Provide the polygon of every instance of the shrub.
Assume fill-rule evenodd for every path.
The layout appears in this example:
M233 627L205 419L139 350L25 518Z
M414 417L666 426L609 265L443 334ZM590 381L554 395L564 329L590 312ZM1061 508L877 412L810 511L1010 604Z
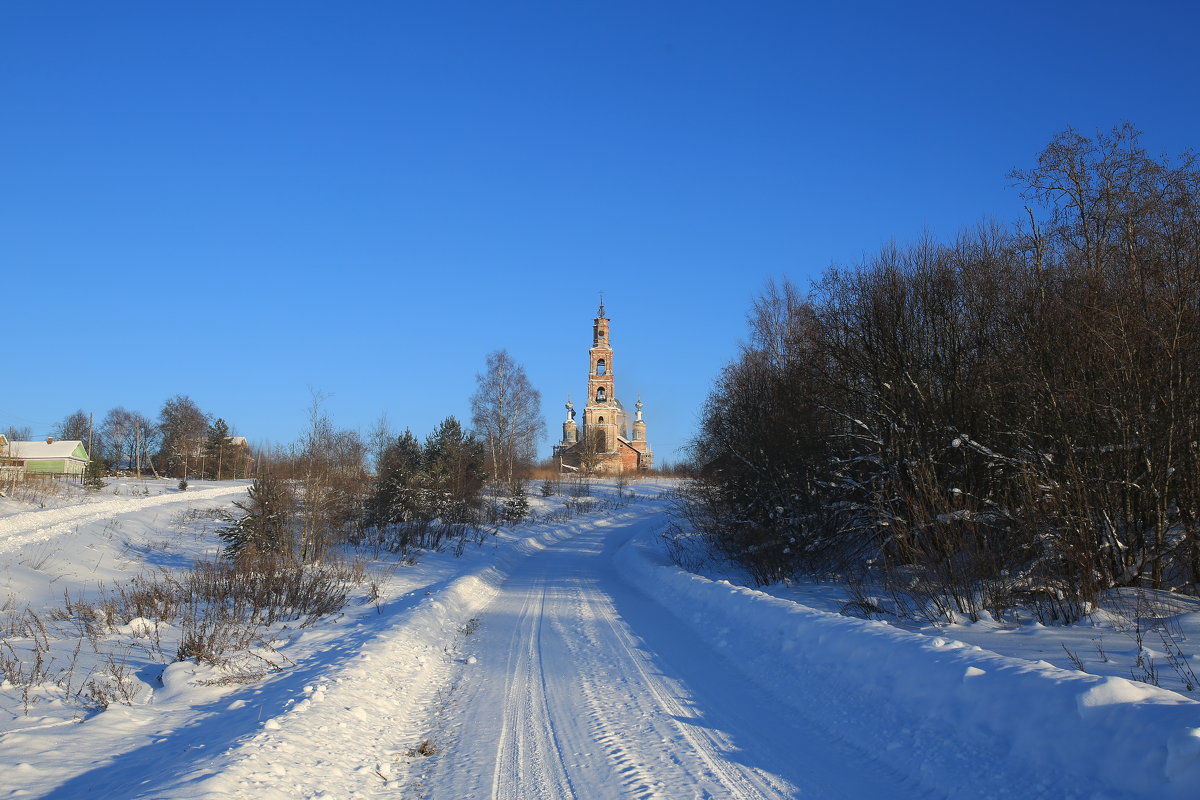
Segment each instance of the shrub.
M292 524L294 501L289 485L284 481L268 474L256 478L248 492L248 499L244 502L236 502L232 504L245 514L217 532L225 543L227 555L238 557L248 553L263 554L287 554L293 550Z
M521 521L528 515L529 505L522 481L518 481L512 485L508 498L505 499L503 513L504 520L514 524Z

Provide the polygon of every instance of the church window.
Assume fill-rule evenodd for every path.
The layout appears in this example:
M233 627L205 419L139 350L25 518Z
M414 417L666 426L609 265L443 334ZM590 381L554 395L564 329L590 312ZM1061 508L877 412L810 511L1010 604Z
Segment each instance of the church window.
M604 418L605 417L601 416L599 417L598 418L598 424L603 424L604 422Z
M596 398L597 402L604 402L606 399L606 393L604 387L600 387L597 389Z
M604 359L600 359L597 363L597 367L596 372L597 375L606 375L606 363Z

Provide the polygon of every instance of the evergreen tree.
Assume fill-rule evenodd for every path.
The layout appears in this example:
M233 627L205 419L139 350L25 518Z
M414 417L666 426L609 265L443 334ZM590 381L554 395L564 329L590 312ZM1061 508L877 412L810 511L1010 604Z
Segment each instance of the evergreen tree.
M448 417L427 438L423 447L408 429L385 448L381 455L373 494L367 504L366 524L380 528L414 522L428 522L438 519L446 523L470 522L477 517L486 476L484 447L474 435L466 432L454 417Z
M83 483L84 487L89 490L97 491L109 485L102 479L106 471L104 461L98 457L94 457L88 463L85 469Z
M504 520L514 524L520 522L528 515L529 505L524 486L523 481L516 481L511 485L510 492L504 503Z
M426 474L426 502L433 515L445 522L467 522L473 519L481 503L481 493L486 477L486 456L482 443L471 434L465 432L456 418L451 416L444 419L426 441L424 451L424 462Z
M220 480L228 474L229 470L224 468L230 466L224 463L231 449L229 443L230 438L228 425L223 418L218 418L209 425L204 447L204 453L207 476Z
M268 554L287 554L292 548L291 522L293 498L286 482L268 474L258 477L250 487L248 501L233 504L246 514L217 532L225 544L226 553L233 557L240 557L249 553Z
M424 479L422 468L423 457L421 445L409 429L384 448L379 458L374 495L368 503L368 524L378 527L427 518L422 513L422 490Z

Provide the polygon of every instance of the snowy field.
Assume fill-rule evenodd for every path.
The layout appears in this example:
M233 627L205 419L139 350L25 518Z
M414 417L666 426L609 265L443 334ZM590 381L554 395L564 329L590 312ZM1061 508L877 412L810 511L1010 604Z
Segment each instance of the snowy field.
M700 576L669 564L657 537L670 525L669 484L648 482L595 488L596 511L567 515L562 497L530 498L541 519L505 529L462 554L426 553L404 565L387 555L368 559L368 573L343 610L309 625L287 620L271 624L245 661L222 668L174 660L180 631L144 620L76 619L58 612L74 598L95 603L138 576L175 574L218 550L219 511L245 495L245 483L196 483L182 494L169 482L114 481L102 494L44 497L35 504L0 498L0 608L5 619L0 658L10 676L0 683L0 798L664 798L1200 798L1200 709L1168 663L1167 644L1151 629L1138 642L1120 605L1086 625L1050 629L1028 621L911 628L843 616L846 598L836 586L745 588L711 566ZM1171 599L1152 608L1186 663L1199 630L1196 605ZM1131 678L1139 655L1154 657L1162 689ZM39 657L41 683L23 682Z

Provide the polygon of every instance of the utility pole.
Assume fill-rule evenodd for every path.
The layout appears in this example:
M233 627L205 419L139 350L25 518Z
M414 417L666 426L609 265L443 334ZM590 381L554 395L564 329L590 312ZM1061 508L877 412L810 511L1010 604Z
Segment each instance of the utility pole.
M80 476L86 485L88 472L99 481L99 472L98 467L93 467L92 463L95 459L93 448L94 422L94 414L89 412L89 434L87 451L89 462L85 468L85 474Z

